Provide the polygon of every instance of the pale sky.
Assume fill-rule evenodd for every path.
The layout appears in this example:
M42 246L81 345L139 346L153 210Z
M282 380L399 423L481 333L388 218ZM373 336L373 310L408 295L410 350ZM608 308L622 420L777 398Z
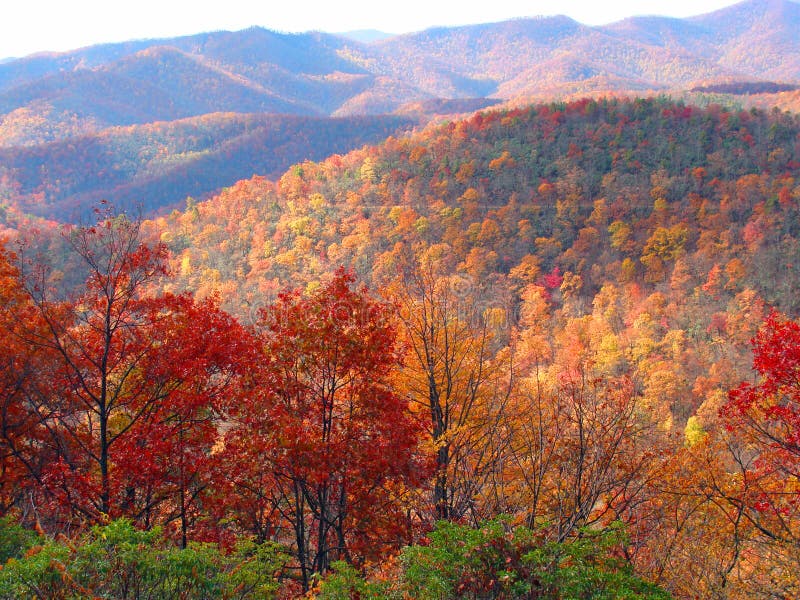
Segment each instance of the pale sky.
M121 2L117 0L4 0L0 21L0 58L22 56L41 51L64 51L94 44L134 39L168 37L218 30L237 30L256 25L279 31L296 32L315 30L338 32L360 29L375 29L391 33L419 31L434 26L459 25L499 21L519 17L564 14L586 25L606 24L633 15L661 15L683 17L706 13L733 4L734 0L618 0L605 1L595 0L461 0L457 2L438 0L206 0L141 0Z

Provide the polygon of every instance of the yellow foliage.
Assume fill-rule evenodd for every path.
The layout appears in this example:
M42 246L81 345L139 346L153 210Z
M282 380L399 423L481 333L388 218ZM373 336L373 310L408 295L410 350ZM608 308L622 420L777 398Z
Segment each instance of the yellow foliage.
M690 447L695 445L701 441L707 435L700 422L697 416L690 416L684 430L685 441L686 445Z
M191 257L187 251L181 256L180 268L180 272L183 277L187 276L191 274L192 270Z

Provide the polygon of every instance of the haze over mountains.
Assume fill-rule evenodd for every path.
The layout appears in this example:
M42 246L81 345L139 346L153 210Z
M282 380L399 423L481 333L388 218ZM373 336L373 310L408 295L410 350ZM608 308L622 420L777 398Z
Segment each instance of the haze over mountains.
M235 32L214 32L185 37L94 46L59 54L39 54L0 64L0 147L6 148L0 167L1 188L34 213L53 216L52 205L70 206L79 201L67 185L50 186L46 168L40 170L42 185L20 181L19 155L8 148L39 147L40 167L63 148L52 143L69 139L79 148L111 127L173 121L217 113L213 120L222 130L239 130L221 124L235 118L232 113L297 115L314 118L395 114L415 117L421 124L435 114L471 111L499 102L585 94L674 92L700 87L713 91L715 83L750 92L769 90L769 81L793 86L800 82L800 4L791 0L748 0L728 8L695 18L635 17L603 27L588 27L566 17L535 18L453 28L440 28L368 42L324 33L284 34L256 28ZM357 135L348 143L344 135L334 151L342 151L380 138ZM197 156L168 149L179 144L164 144L165 152L181 165ZM232 139L218 134L203 150L213 152ZM112 192L114 188L101 181L91 188L92 197ZM214 180L211 188L192 191L200 196L236 181ZM179 186L163 203L178 202L188 193ZM394 117L378 127L381 135L400 125ZM141 180L143 166L129 166L122 170ZM305 157L302 152L291 155L294 162ZM148 145L147 138L129 143ZM445 99L470 100L455 104Z

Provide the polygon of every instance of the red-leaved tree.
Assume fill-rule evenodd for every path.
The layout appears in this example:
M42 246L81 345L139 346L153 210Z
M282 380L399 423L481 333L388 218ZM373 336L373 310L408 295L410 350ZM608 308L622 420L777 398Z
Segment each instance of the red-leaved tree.
M728 500L737 506L760 534L775 543L796 546L800 541L800 324L772 311L753 341L753 365L761 379L756 383L743 383L729 392L728 400L721 410L730 438L729 446L740 473L738 491L729 493Z
M233 390L244 368L249 336L233 318L221 311L214 300L198 303L189 295L152 294L165 272L166 248L143 242L137 221L102 215L96 225L72 228L64 233L76 263L85 275L84 283L66 295L55 288L46 268L36 265L22 278L27 309L34 316L16 334L25 346L44 356L27 391L26 413L36 421L41 439L38 450L50 459L40 472L27 469L49 500L51 522L94 523L125 515L144 527L179 522L180 539L185 544L196 498L206 485L201 475L206 460L218 438L222 399Z
M407 490L417 485L426 474L416 453L420 427L411 416L406 403L390 386L390 376L400 361L395 329L390 318L391 306L373 301L364 289L355 289L353 276L340 269L332 279L307 296L298 291L284 293L262 316L263 353L250 400L233 411L220 461L228 466L230 492L225 498L238 521L261 536L292 538L303 588L308 589L310 574L327 571L332 561L344 559L356 562L408 539L408 521L402 500Z

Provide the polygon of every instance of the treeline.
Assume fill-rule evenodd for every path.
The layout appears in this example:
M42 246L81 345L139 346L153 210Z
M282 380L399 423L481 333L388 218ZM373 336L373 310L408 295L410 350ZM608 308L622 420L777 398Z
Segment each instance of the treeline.
M745 82L737 82L713 84L693 87L689 92L698 92L741 95L758 94L776 94L782 92L790 92L798 89L798 85L765 81Z

